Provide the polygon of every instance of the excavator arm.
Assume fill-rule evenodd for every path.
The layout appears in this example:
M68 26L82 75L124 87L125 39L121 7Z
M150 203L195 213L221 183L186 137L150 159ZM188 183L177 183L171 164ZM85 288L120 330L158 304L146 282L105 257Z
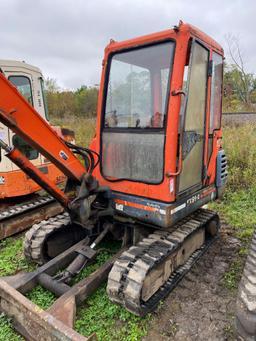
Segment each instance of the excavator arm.
M76 186L80 186L78 197L70 199L68 195L62 191L51 181L36 167L16 148L10 147L0 139L0 146L7 152L6 156L25 172L29 176L56 199L71 215L76 216L76 220L80 215L77 201L85 200L96 190L98 190L98 181L89 173L69 147L73 145L67 145L57 134L52 128L35 110L24 98L10 82L0 72L0 121L22 138L31 146L37 150L48 159L67 176L69 182ZM89 217L83 213L83 216Z
M65 144L62 140L51 127L36 111L11 83L6 79L4 75L0 73L0 121L21 137L30 145L41 153L61 170L67 177L79 182L81 182L82 177L86 171L85 167L81 163L78 159Z

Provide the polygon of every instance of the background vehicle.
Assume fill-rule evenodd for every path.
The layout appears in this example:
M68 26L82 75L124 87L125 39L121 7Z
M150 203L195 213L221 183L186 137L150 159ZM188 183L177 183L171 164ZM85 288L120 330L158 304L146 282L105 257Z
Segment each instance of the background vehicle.
M24 62L8 60L0 60L0 68L6 77L12 84L16 86L18 90L28 101L43 118L49 121L47 105L44 90L44 83L43 76L39 68L28 64ZM40 186L31 179L13 163L9 159L4 156L4 150L1 151L0 174L0 198L8 198L26 195L34 193L40 189ZM14 146L21 150L31 162L49 176L49 178L56 183L60 183L64 181L65 178L61 172L51 163L37 151L29 146L26 142L1 123L0 128L1 139L10 145Z
M28 176L5 156L4 150L0 150L0 222L1 226L0 231L0 239L21 231L29 227L34 223L52 216L61 212L61 208L51 197L47 196L42 197L37 193L42 188ZM0 70L7 78L36 110L40 114L43 119L49 120L45 95L43 77L40 69L24 62L9 60L0 60ZM61 184L65 182L65 177L61 171L51 163L41 154L35 149L31 147L20 137L4 125L0 123L0 137L6 143L19 149L38 169L49 177L55 184ZM54 127L57 133L62 137L74 142L74 135L72 131L58 127Z
M200 208L205 204L221 196L227 177L227 163L224 151L221 146L221 104L223 51L219 44L196 28L181 22L178 26L165 31L122 42L111 41L105 50L99 99L96 135L89 149L66 143L55 134L53 130L0 74L0 91L5 91L6 97L0 101L0 120L53 163L67 176L68 180L64 193L17 150L0 141L9 158L54 197L65 208L66 213L35 225L27 232L25 240L25 255L39 264L46 263L34 272L15 276L0 281L0 308L15 319L18 330L28 338L50 338L74 340L85 339L70 329L74 321L76 304L80 303L108 277L107 291L111 300L120 304L140 317L155 309L158 303L168 294L215 239L219 228L219 218L215 212ZM94 273L70 289L70 281L87 263L92 261L100 251L97 247L106 235L122 241L122 247L115 255ZM47 312L42 312L22 295L39 283L59 297ZM84 166L75 155L80 155L86 161ZM28 120L24 120L25 111Z

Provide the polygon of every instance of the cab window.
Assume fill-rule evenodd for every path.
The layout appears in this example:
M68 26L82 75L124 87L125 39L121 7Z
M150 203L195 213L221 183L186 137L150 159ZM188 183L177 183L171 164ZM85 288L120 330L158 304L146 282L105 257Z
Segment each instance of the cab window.
M214 52L213 51L212 60L213 66L212 73L211 92L210 113L210 134L216 129L220 129L221 111L221 97L222 87L223 61L222 56Z
M31 83L29 78L25 76L11 76L8 78L11 83L16 86L18 90L26 99L32 106L33 104L33 100Z
M34 160L38 158L39 157L39 153L38 151L34 149L28 144L19 136L15 134L12 139L13 145L16 148L27 158L30 160Z

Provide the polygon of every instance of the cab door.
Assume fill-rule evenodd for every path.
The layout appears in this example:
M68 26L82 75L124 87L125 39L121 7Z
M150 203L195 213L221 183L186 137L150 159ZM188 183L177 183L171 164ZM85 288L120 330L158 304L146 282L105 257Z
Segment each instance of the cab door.
M182 144L182 171L178 179L178 194L198 189L202 187L203 177L203 171L204 167L203 162L205 143L205 123L207 103L207 86L208 72L209 50L198 42L194 41L191 48L190 63L188 74L188 80L186 86L186 90L187 96L185 104L183 122L183 137L181 142Z

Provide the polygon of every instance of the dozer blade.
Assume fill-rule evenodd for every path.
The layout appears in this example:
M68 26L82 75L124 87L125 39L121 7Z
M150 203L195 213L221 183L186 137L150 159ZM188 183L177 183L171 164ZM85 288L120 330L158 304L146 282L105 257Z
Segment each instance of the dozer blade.
M0 297L1 295L0 306L1 310L14 320L15 329L23 335L28 340L46 340L77 341L96 340L96 336L94 334L87 338L81 335L56 318L48 312L43 310L33 303L3 280L0 280Z
M12 319L14 328L28 340L53 341L74 341L97 340L95 333L86 338L73 330L77 305L79 305L107 279L109 272L117 258L126 250L126 246L122 248L108 260L99 268L88 276L71 287L63 282L59 282L55 277L56 273L64 269L76 258L78 254L86 254L89 242L89 237L82 240L32 272L19 273L13 276L9 276L0 278L0 310ZM46 312L24 296L24 295L33 289L39 283L46 289L52 292L58 297L50 308Z

